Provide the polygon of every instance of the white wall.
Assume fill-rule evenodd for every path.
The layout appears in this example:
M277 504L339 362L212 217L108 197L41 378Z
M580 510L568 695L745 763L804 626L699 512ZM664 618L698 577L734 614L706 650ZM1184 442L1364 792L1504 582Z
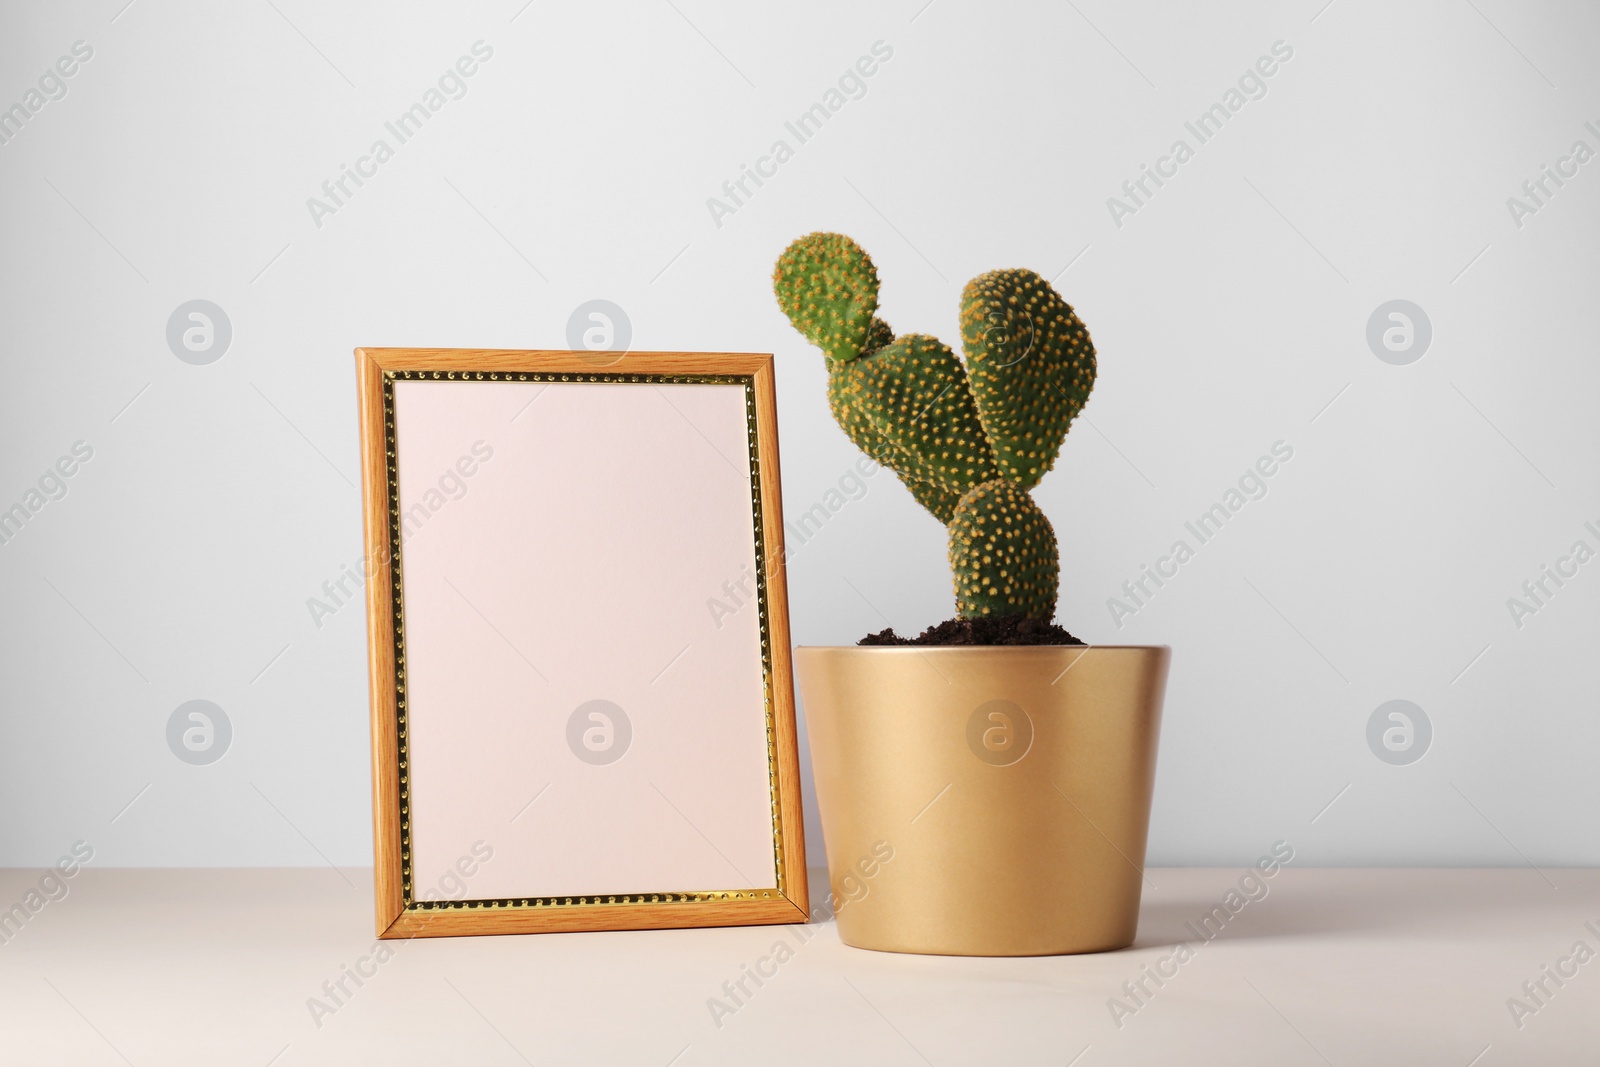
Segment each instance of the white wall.
M80 440L94 455L0 552L0 864L46 864L82 837L105 865L370 863L365 643L359 603L314 624L306 601L361 553L352 347L364 345L565 347L568 314L593 297L625 307L637 348L774 351L778 357L786 506L793 513L818 502L856 458L825 410L822 364L779 314L768 291L771 263L788 239L816 228L850 232L878 259L890 323L954 340L960 285L987 268L1027 265L1054 279L1092 330L1102 361L1097 391L1038 496L1063 541L1063 621L1086 640L1175 646L1150 855L1153 863L1243 863L1281 837L1309 864L1592 864L1600 861L1595 693L1600 563L1590 563L1518 627L1506 602L1579 539L1600 549L1597 330L1600 162L1588 163L1520 226L1506 201L1580 140L1600 151L1600 11L1580 3L1418 2L976 4L970 0L768 5L655 0L623 5L238 3L8 4L0 31L0 105L10 105L80 39L94 54L1 150L0 507L10 507ZM885 471L790 559L796 641L841 644L886 623L910 632L950 614L942 533ZM1115 626L1106 603L1279 440L1294 457L1144 608ZM307 202L480 39L493 58L335 214L314 223ZM1106 200L1156 159L1280 40L1293 57L1134 214L1115 222ZM205 768L179 762L165 741L169 716L191 698L216 702L234 727L227 756ZM1391 767L1368 750L1368 716L1397 697L1424 708L1434 732L1424 760ZM164 334L174 308L200 297L226 310L232 345L206 367L175 359ZM1434 338L1419 362L1390 366L1368 348L1367 319L1393 298L1424 308ZM805 145L784 129L880 40L894 55ZM782 137L795 156L719 226L706 201Z

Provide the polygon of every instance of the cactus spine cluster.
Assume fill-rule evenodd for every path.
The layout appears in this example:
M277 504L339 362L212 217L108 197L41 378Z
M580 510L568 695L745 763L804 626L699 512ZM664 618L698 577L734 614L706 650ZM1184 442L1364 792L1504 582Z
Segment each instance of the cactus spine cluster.
M1092 390L1096 372L1095 351L1084 325L1050 284L1030 270L998 270L975 277L961 294L960 325L964 361L936 338L921 334L896 335L877 314L879 283L876 267L857 243L840 234L816 233L795 240L778 259L773 278L777 301L794 326L827 356L830 409L841 428L869 457L895 471L919 503L947 526L957 608L961 617L1014 614L1049 620L1054 616L1059 580L1059 556L1054 530L1029 493L1053 466L1070 425Z

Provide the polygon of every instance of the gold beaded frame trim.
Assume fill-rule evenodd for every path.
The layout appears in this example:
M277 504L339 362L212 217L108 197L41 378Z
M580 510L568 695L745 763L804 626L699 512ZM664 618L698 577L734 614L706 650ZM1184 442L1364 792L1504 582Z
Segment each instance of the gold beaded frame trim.
M805 920L808 905L800 818L788 636L770 356L633 352L600 369L594 353L360 349L357 354L363 409L363 470L369 549L380 547L384 563L368 584L369 638L373 680L375 829L379 936L718 925ZM412 866L410 769L403 569L394 396L396 381L541 383L710 384L739 386L744 397L753 525L775 888L650 891L581 896L539 896L431 901L416 899Z

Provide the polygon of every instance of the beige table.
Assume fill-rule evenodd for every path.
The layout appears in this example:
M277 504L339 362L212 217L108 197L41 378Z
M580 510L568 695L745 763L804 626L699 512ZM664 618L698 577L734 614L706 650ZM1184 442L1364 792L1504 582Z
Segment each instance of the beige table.
M371 935L369 870L87 870L0 946L0 1061L6 1064L217 1065L589 1063L687 1067L698 1064L916 1064L1425 1065L1483 1067L1600 1064L1600 957L1580 964L1570 956L1577 941L1600 954L1600 870L1286 870L1208 942L1188 928L1223 900L1241 872L1219 869L1153 869L1136 948L1098 956L1021 959L963 959L877 954L842 947L832 926L391 941L381 963ZM0 871L0 908L23 898L37 872ZM1510 997L1536 1009L1512 1017Z

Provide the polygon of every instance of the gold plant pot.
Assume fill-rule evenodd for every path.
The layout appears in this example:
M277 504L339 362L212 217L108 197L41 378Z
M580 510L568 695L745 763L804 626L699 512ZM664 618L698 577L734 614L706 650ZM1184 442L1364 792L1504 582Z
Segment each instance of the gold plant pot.
M956 955L1017 956L1104 951L1128 946L1136 934L1160 717L1170 652L1168 646L1034 647L799 647L796 658L839 934L848 945L876 950Z

